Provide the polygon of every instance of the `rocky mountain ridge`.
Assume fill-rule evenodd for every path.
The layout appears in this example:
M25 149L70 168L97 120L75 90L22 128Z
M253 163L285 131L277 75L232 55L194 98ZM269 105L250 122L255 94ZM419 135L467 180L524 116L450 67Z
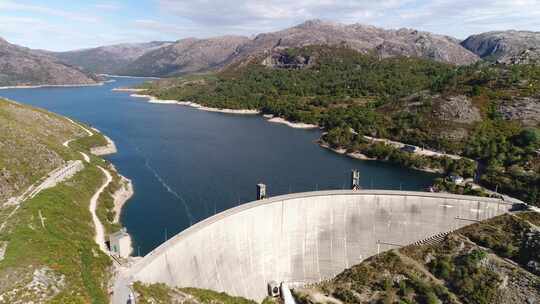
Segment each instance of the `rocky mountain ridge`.
M315 45L345 46L363 53L373 53L383 58L400 56L424 58L459 65L464 65L476 62L479 57L461 46L458 40L451 37L409 29L388 30L368 25L356 24L346 24L317 20L310 20L296 26L280 31L259 34L252 39L241 36L223 36L204 39L188 38L172 43L157 44L147 48L139 48L137 52L131 52L132 56L124 56L122 52L110 54L106 52L107 47L56 54L57 57L71 64L89 68L92 72L138 76L147 76L168 77L219 69L233 63L238 64L256 56L285 48Z
M507 64L525 64L529 63L540 62L540 32L508 30L509 31L493 31L471 36L462 42L462 46L484 59Z
M249 38L241 36L222 36L213 38L205 39L188 38L180 40L174 43L168 44L145 53L120 70L119 73L123 75L142 76L152 76L163 77L202 72L222 67L233 57L237 55L237 48L248 42Z
M259 34L249 43L239 49L239 58L249 56L278 48L300 47L314 45L346 46L357 51L364 53L372 52L382 58L394 57L398 56L423 58L460 65L473 63L479 60L477 56L459 45L459 41L455 38L409 29L388 30L368 25L358 24L348 25L318 20L311 20L291 28L271 33Z
M145 43L132 43L118 44L93 48L63 52L50 52L50 54L71 65L78 66L83 68L88 71L95 73L118 74L121 69L146 53L172 44L172 42L160 41L154 41Z
M48 55L42 52L34 51L30 49L12 44L0 38L0 86L14 86L25 85L29 86L42 85L81 85L96 84L98 81L97 77L60 61L56 58Z

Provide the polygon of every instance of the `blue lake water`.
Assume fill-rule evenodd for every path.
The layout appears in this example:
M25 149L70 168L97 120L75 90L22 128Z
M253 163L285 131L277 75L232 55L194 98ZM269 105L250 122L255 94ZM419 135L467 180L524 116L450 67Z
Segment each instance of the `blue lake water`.
M321 136L318 130L302 130L268 122L259 116L246 116L206 112L184 106L151 104L139 99L129 97L129 93L110 91L115 87L135 85L145 80L140 79L116 78L116 82L94 87L18 89L0 90L0 96L43 108L84 122L97 128L114 140L120 153L106 157L117 167L121 174L133 180L136 193L124 208L121 219L133 238L136 253L145 254L169 238L193 224L221 211L255 199L255 185L260 182L267 183L270 196L288 193L327 189L340 189L348 186L351 168L361 171L361 184L365 188L421 190L429 186L436 175L403 168L380 162L355 160L321 148L313 142Z

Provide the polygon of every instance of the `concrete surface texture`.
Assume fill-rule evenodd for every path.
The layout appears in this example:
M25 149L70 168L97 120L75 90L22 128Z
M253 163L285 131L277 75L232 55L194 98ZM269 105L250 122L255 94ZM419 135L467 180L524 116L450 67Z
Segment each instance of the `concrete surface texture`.
M209 218L180 233L143 258L130 269L116 285L117 296L126 295L130 282L139 281L148 283L161 282L174 286L206 288L260 301L267 295L267 283L271 281L286 282L290 285L315 282L331 278L342 271L381 251L416 242L441 233L457 229L478 220L484 220L509 211L513 205L502 200L434 193L368 190L364 191L339 190L302 193L275 197L242 205Z

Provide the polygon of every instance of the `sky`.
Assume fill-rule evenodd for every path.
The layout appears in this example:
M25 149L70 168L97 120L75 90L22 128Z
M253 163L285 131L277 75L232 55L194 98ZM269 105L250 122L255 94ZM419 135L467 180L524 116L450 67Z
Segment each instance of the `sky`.
M495 30L505 30L510 29L540 31L540 0L435 0L431 1L395 0L139 0L66 1L51 0L0 0L0 36L10 42L32 48L59 51L86 48L119 43L165 40L172 41L189 37L203 38L228 34L252 36L259 33L283 29L311 19L319 19L336 22L369 24L385 28L413 28L452 36L463 39L472 34Z

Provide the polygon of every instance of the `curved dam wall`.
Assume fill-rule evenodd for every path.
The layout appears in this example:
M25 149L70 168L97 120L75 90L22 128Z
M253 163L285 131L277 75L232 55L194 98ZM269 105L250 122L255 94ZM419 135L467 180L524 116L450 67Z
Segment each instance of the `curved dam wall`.
M385 191L356 191L340 190L312 192L281 196L242 205L209 218L180 233L147 255L130 270L129 280L149 283L162 282L172 286L206 288L260 301L267 295L267 283L271 281L298 283L309 283L331 278L345 269L381 251L412 243L442 232L446 232L508 212L513 205L497 199L417 192Z

